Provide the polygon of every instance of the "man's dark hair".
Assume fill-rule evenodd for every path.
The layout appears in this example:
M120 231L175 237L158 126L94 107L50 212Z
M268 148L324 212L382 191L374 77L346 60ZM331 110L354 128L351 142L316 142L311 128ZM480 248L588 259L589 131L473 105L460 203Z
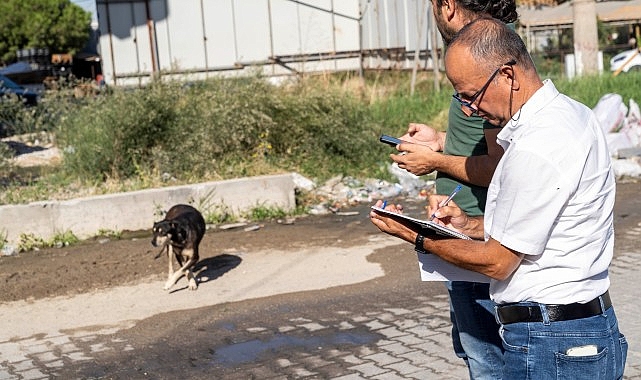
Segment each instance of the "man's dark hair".
M518 18L518 14L516 10L516 5L515 0L447 0L450 1L455 1L457 4L468 12L478 14L486 14L491 17L501 21L504 23L514 23ZM437 6L442 6L445 0L435 0Z

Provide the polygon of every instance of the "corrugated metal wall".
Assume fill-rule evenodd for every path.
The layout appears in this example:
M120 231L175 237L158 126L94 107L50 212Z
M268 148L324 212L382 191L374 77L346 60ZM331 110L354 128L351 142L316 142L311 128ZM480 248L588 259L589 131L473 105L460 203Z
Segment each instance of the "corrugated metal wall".
M213 75L245 73L258 68L266 75L283 75L292 73L380 68L412 68L414 63L413 53L418 48L422 52L418 61L421 68L431 67L428 52L434 37L429 0L305 0L97 0L100 38L99 49L103 62L103 73L107 84L126 85L145 83L152 75L168 75L201 78ZM440 47L440 36L435 43Z

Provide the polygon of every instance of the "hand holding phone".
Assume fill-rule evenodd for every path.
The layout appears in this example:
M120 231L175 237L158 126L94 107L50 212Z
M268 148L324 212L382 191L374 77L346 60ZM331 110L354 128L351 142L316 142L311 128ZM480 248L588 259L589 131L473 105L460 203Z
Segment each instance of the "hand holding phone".
M379 139L380 142L385 143L389 145L394 147L398 145L407 142L388 135L381 135Z

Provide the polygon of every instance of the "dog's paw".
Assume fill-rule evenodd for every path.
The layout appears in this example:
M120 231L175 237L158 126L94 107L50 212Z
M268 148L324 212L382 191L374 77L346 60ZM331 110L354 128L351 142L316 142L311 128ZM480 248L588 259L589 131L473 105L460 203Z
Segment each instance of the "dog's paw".
M167 290L171 289L174 284L172 283L174 282L168 281L167 281L162 289Z
M198 286L196 281L193 279L189 281L188 289L193 291L196 290L197 290Z

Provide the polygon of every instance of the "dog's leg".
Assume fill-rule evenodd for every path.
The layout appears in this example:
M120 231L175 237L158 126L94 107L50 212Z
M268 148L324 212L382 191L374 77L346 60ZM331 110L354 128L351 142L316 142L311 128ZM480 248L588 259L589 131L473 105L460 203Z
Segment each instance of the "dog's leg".
M173 246L170 244L169 243L167 247L168 263L168 277L172 275L174 273L173 264L173 256L174 258Z
M198 286L196 278L192 270L193 267L195 266L199 259L198 244L191 251L189 257L188 255L189 260L184 266L189 284L189 290L197 290Z
M197 290L198 286L195 276L192 269L199 260L198 247L195 247L195 249L191 250L188 261L183 268L185 268L186 275L189 283L189 290Z
M180 269L176 270L173 274L167 281L165 285L166 290L172 287L183 275L187 276L189 283L189 290L197 290L197 283L195 277L191 271L191 269L196 263L198 259L196 255L194 255L193 250L184 249L182 254L189 258Z
M198 287L194 274L191 269L186 269L186 274L189 284L189 290L197 290Z
M165 290L169 290L183 275L185 275L184 269L186 268L190 261L189 259L188 261L177 270L174 273L173 268L173 266L171 266L170 272L167 280L164 287ZM180 253L183 254L190 254L189 250L184 250ZM177 260L180 261L178 257L177 256ZM171 261L171 256L170 259Z
M170 275L164 287L165 290L169 290L185 273L183 269L184 267L177 270Z
M170 285L170 282L174 273L173 266L173 255L174 257L173 247L171 244L167 244L168 269L168 276L167 281L164 286L164 289L167 290L173 286L177 280L177 279L173 282Z
M171 275L169 277L164 286L164 290L169 290L184 274L182 270L177 270Z

